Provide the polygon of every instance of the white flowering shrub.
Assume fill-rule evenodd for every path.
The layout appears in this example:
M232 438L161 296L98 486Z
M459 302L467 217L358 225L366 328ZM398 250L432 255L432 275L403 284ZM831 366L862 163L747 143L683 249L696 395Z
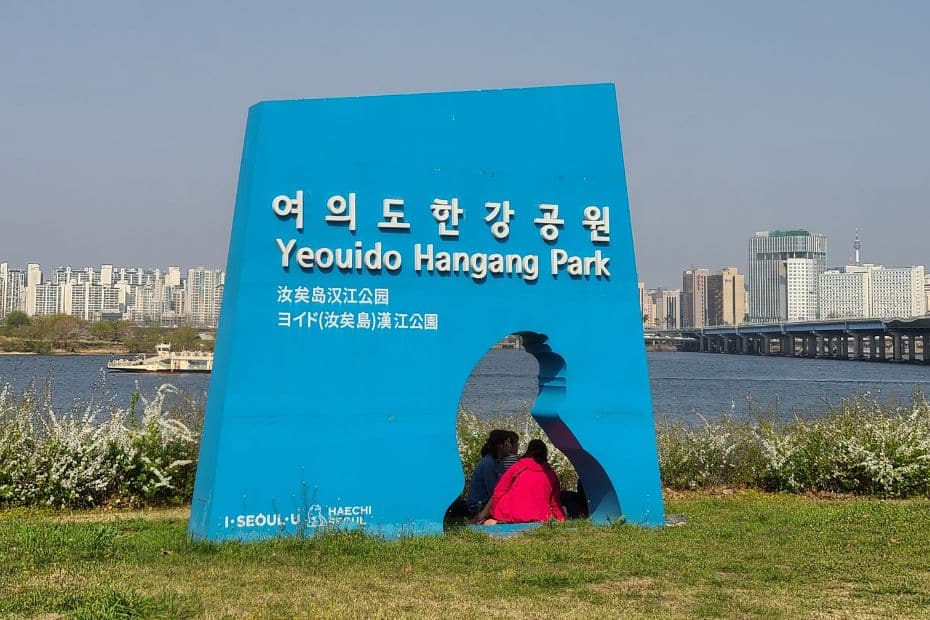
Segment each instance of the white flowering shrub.
M854 493L887 497L930 496L930 406L924 396L917 391L908 405L882 404L865 395L846 401L828 417L812 421L796 420L782 429L780 435L770 434L760 439L768 460L768 467L759 481L762 487L780 490L818 490Z
M549 462L557 474L563 489L575 489L578 479L577 473L566 456L553 445L542 429L526 409L517 415L487 419L480 417L462 408L459 412L457 422L457 433L459 453L461 457L467 485L468 479L481 457L481 449L491 430L496 428L515 431L519 436L521 454L531 439L541 439L546 443L549 453Z
M693 489L708 487L746 485L762 466L758 443L754 439L755 427L746 423L736 421L728 415L713 423L702 417L702 424L695 427L669 421L658 425L657 433L660 467L664 484L672 488Z
M718 423L692 428L676 422L659 426L658 441L664 485L673 488L700 488L714 486L750 486L764 489L793 492L827 491L852 493L884 497L930 496L930 403L916 390L909 404L878 403L868 395L857 396L844 402L825 417L809 420L797 418L780 424L769 420L739 423L726 416Z
M139 399L136 392L129 408L107 411L89 406L80 414L58 415L49 404L50 398L38 399L32 386L18 397L7 387L0 391L0 505L43 505L59 507L83 507L114 504L166 503L188 501L191 495L199 437L195 410L184 416L166 406L167 397L180 394L173 386L163 385L151 400Z
M867 395L852 398L823 418L780 422L762 416L752 421L739 421L732 414L694 426L667 420L656 427L662 482L669 488L748 487L791 492L830 491L885 497L930 497L930 402L917 390L908 404L879 403ZM86 407L82 412L58 415L51 406L47 386L42 394L32 383L21 395L0 386L0 507L39 505L63 507L181 503L191 499L203 412L202 405L191 402L175 387L164 384L149 401L135 393L128 409ZM555 448L529 413L487 420L462 409L457 420L458 447L466 480L480 457L480 450L491 428L502 428L518 432L523 449L531 438L543 439L549 447L550 461L565 489L575 488L578 475L566 456Z

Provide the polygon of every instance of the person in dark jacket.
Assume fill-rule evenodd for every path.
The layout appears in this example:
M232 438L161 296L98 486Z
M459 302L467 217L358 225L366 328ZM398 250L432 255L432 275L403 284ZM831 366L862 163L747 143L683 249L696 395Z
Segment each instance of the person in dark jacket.
M466 508L468 516L473 516L481 511L487 504L504 470L502 459L513 451L509 431L494 428L490 433L481 451L482 457L471 476L468 493L466 500Z

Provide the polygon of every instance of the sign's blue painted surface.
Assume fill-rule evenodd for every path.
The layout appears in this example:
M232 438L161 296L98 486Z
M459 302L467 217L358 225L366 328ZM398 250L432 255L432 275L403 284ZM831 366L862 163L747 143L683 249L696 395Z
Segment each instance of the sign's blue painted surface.
M193 536L214 540L315 532L324 527L358 527L387 536L441 531L444 512L464 486L456 442L457 404L470 372L489 347L508 334L524 333L528 349L540 362L540 395L532 413L576 467L587 491L593 521L620 519L657 527L664 518L615 93L612 84L507 90L259 103L249 113L227 269L227 280L190 523Z

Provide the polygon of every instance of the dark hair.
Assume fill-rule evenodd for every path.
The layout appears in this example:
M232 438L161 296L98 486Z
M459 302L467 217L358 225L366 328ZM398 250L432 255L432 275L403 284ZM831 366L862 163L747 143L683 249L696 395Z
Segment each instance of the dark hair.
M508 431L512 446L515 452L519 442L519 434L513 431Z
M498 447L509 439L510 439L510 431L498 429L495 429L490 431L487 439L481 450L482 457L491 454L494 458L498 458Z
M548 454L548 450L546 445L541 439L533 439L528 444L527 449L522 458L532 458L538 463L543 464L547 462Z

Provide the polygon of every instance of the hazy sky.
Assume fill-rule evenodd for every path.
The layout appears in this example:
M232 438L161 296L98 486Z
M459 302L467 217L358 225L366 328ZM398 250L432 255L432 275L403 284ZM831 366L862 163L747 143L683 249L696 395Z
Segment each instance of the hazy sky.
M224 265L247 108L262 99L307 98L611 81L617 84L640 278L650 286L680 286L680 271L690 266L747 268L747 237L759 229L805 228L828 235L830 264L848 262L855 228L860 228L865 259L890 265L930 264L930 2L564 2L535 1L403 2L172 2L168 1L58 2L4 0L0 6L0 258L21 266L31 260L52 268L59 264Z

